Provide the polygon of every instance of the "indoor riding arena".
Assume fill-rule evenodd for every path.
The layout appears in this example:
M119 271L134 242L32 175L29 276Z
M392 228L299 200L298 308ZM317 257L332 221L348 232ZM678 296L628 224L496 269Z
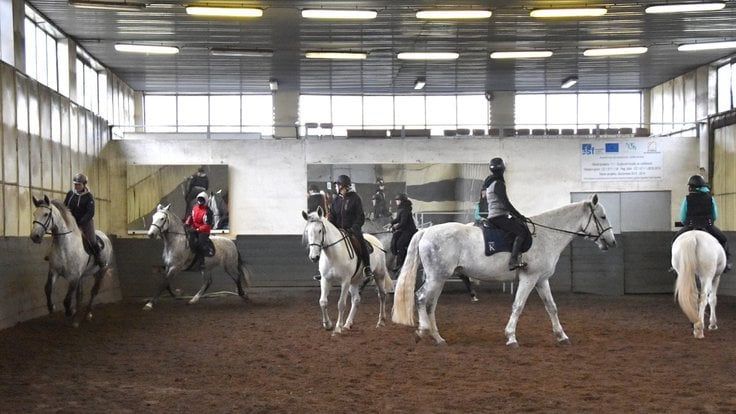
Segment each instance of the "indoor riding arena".
M439 3L366 1L326 4L305 1L225 3L117 0L0 0L0 177L3 217L0 223L0 413L142 412L363 413L569 412L735 412L736 271L729 271L736 229L736 38L731 35L736 6L728 1L565 2L564 7L532 1ZM500 216L526 229L531 245L514 247L514 232L492 227ZM354 224L365 234L373 277L365 287L361 241L349 242ZM418 230L402 242L400 222L407 214ZM312 209L308 195L325 201Z

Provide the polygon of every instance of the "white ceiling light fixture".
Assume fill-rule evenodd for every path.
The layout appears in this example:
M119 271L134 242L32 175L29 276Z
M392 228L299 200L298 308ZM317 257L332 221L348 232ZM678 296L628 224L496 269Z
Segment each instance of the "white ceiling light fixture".
M244 49L222 48L212 48L209 53L213 56L220 56L243 57L272 57L274 53L273 50L267 49Z
M424 88L426 84L426 80L424 77L420 77L415 80L414 87L415 90L420 90Z
M539 9L535 9L530 12L530 17L541 18L562 18L585 17L598 17L607 14L607 9L602 7L592 7L590 8L559 8Z
M567 89L577 84L578 82L578 77L574 75L572 75L563 80L561 86L562 89Z
M368 54L364 52L337 52L315 51L310 51L305 53L305 57L309 59L332 59L341 60L339 59L348 60L362 60L366 59Z
M686 12L693 12L714 11L723 9L725 6L725 2L708 2L706 3L690 3L670 4L666 4L650 6L645 9L645 13L650 14L681 13Z
M693 51L710 50L725 49L736 48L736 41L724 41L722 42L696 43L694 44L683 44L678 46L678 51Z
M459 53L453 52L401 52L403 53L398 53L397 58L401 60L455 60L459 58Z
M375 19L377 16L377 11L369 10L355 10L323 9L305 9L301 11L302 18L315 19L343 19L366 20Z
M263 10L259 8L247 8L225 7L189 6L185 8L187 14L197 16L220 17L237 17L250 18L261 17L263 14Z
M532 50L528 51L497 51L490 54L490 59L513 59L536 58L546 58L552 56L554 52L547 50Z
M143 10L147 5L143 3L133 3L126 0L122 2L108 1L99 1L77 0L69 0L69 5L70 5L76 8L92 9L105 10L130 11L134 11Z
M645 53L649 50L647 47L621 47L617 48L608 48L588 49L583 52L584 56L592 57L607 56L615 56L636 55Z
M270 79L269 82L269 87L271 91L275 91L278 90L279 86L278 80L276 79Z
M489 10L421 10L416 12L416 18L421 19L486 19L492 17L492 12Z
M115 50L121 52L133 53L156 54L175 54L179 53L179 47L165 46L144 45L138 44L115 44Z

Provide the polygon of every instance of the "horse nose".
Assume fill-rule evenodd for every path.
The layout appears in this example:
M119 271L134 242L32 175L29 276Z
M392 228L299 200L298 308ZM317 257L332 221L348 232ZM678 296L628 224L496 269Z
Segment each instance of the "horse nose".
M317 256L312 257L311 260L313 262L318 262L320 258L320 255L315 255Z
M30 237L33 242L37 244L39 244L41 241L41 237L37 234L32 234Z

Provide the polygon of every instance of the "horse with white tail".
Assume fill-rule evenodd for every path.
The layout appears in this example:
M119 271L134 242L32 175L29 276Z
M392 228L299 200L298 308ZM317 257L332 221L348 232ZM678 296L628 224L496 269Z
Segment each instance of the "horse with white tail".
M170 289L170 281L179 273L188 269L195 259L195 255L190 248L188 238L182 221L169 207L158 204L156 213L152 216L152 221L148 233L149 238L161 237L164 241L163 258L165 268L165 275L155 295L144 305L144 311L153 309L154 304L160 297L164 290ZM236 284L238 295L245 300L249 299L244 289L250 285L249 276L235 243L226 237L214 236L210 237L215 249L215 256L204 258L204 266L200 271L203 278L203 284L197 293L190 299L189 304L196 304L212 283L211 270L219 266L223 267L225 271L233 280Z
M359 261L359 256L351 243L349 235L336 227L325 217L322 208L318 207L316 211L310 213L302 212L302 216L307 222L303 235L303 240L308 246L308 254L311 261L319 263L321 291L319 302L322 313L322 326L327 330L333 329L333 336L351 328L360 302L360 286L363 280L362 265ZM377 238L365 232L363 237L374 247L370 255L370 260L379 299L379 316L376 328L385 325L386 315L387 290L393 286L386 264L386 258L383 245ZM328 313L328 296L332 283L339 283L341 288L338 304L338 315L334 328ZM343 325L343 318L349 292L352 299L350 311Z
M532 288L536 289L551 320L554 334L559 344L570 344L558 318L557 309L550 290L549 279L553 274L561 253L574 237L579 236L595 242L602 251L617 244L603 206L596 195L590 200L575 203L543 213L528 220L535 228L535 239L529 251L525 254L526 268L508 271L509 253L500 252L485 257L482 231L479 227L456 223L444 223L420 230L411 240L407 257L396 286L394 295L393 322L414 327L415 287L417 270L421 261L426 279L416 293L416 306L419 318L419 326L415 333L417 340L428 334L439 344L446 344L445 339L440 336L435 317L438 300L446 280L454 274L463 274L471 278L483 281L513 281L518 275L518 287L512 307L512 312L505 329L508 346L517 347L516 326Z
M93 303L105 275L111 271L110 266L113 255L112 245L108 237L102 232L97 229L96 234L102 247L100 254L101 261L105 263L104 267L98 266L90 253L85 251L82 233L69 209L61 201L51 200L46 196L41 200L37 200L34 195L33 202L36 208L33 214L33 225L30 235L31 240L35 243L41 243L44 234L49 233L53 235L50 250L47 256L49 267L45 290L47 301L47 306L49 313L53 313L55 309L52 299L52 291L56 280L60 275L68 281L68 287L64 302L65 312L75 327L79 326L82 319L91 320ZM83 279L87 276L94 276L94 281L86 311L79 313L83 299ZM74 296L76 300L76 307L72 302Z
M682 310L693 325L693 337L700 339L704 338L704 322L706 305L710 307L709 330L718 330L716 315L717 292L721 277L726 265L726 259L725 252L718 240L708 233L700 230L692 230L684 233L676 238L672 246L672 251L671 263L677 274L675 289L675 296ZM698 290L697 281L701 285Z

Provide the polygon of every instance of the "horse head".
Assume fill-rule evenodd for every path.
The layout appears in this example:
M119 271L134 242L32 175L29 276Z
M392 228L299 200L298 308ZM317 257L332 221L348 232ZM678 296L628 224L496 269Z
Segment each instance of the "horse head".
M594 240L600 250L606 250L610 247L616 247L616 242L613 230L607 218L604 206L599 203L597 194L595 194L590 201L588 201L584 204L589 207L590 215L585 224L583 230L590 239Z
M156 212L152 217L152 222L147 233L149 238L154 238L161 237L169 229L170 223L169 212L170 204L165 207L158 203Z
M40 200L33 196L33 202L36 209L33 214L33 224L30 236L31 240L36 244L41 243L43 236L54 227L53 211L51 207L50 201L45 194L43 200Z
M318 262L320 257L321 251L323 247L326 229L322 219L323 217L323 211L321 207L317 207L316 211L308 213L302 210L302 216L307 222L302 238L303 242L308 244L309 253L309 257L312 262Z

